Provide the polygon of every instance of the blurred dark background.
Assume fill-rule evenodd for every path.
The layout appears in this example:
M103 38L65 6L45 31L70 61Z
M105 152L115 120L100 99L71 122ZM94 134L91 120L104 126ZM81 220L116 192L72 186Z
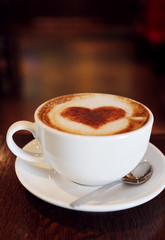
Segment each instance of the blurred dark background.
M165 0L141 0L137 1L131 0L101 1L73 0L69 1L65 0L57 1L50 0L46 1L31 0L27 1L15 0L0 0L0 113L0 133L5 133L10 125L17 120L28 120L33 121L33 114L36 107L44 101L60 95L81 92L103 92L126 96L141 102L148 106L154 114L155 118L153 133L165 133L165 62L164 58L165 54Z

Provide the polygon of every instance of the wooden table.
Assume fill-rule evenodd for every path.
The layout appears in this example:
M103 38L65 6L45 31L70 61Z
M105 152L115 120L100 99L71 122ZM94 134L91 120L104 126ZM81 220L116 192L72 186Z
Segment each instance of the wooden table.
M68 210L50 204L39 199L26 190L17 179L14 167L15 157L8 149L4 135L0 135L0 240L22 240L26 239L30 240L63 239L115 239L139 240L143 239L148 240L165 240L165 191L164 191L152 200L140 206L130 209L121 211L100 213L92 212L91 213ZM160 135L152 135L151 142L155 145L165 154L165 134ZM31 135L21 134L17 134L16 139L17 143L22 146L31 139Z

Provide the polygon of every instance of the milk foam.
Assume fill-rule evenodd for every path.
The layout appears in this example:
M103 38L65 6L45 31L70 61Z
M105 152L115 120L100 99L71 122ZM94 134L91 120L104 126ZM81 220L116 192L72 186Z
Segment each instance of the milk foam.
M124 132L131 131L144 125L148 118L148 111L140 104L132 100L126 98L113 95L105 94L96 94L90 93L92 94L77 94L69 96L60 97L52 100L41 108L42 112L40 115L41 120L48 125L54 128L67 132L84 135L110 135ZM96 109L100 107L113 107L125 110L125 116L114 121L109 122L100 126L100 127L96 128L80 122L74 121L62 116L62 113L67 109L71 107L81 107L91 109ZM45 112L43 111L44 107L45 109L50 108Z

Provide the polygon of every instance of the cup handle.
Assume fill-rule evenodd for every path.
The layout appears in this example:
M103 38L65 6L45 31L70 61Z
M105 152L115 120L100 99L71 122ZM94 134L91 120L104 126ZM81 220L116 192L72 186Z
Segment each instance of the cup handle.
M35 139L36 137L36 132L35 123L34 123L27 121L18 121L11 125L7 132L6 140L9 148L16 156L25 161L32 163L38 164L43 167L43 166L46 167L50 166L45 160L42 153L36 153L30 152L20 148L14 141L13 138L14 133L15 133L20 130L26 130L32 133Z

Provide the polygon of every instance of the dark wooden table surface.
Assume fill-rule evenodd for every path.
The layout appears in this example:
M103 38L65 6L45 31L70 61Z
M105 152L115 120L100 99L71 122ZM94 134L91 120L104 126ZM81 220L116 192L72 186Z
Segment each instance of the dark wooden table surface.
M26 190L17 179L14 167L15 157L9 150L6 144L5 135L0 135L0 240L22 240L27 239L29 240L56 239L116 239L139 240L144 239L161 240L165 240L165 190L152 200L140 206L125 210L114 212L97 213L95 212L82 212L69 210L52 205L39 199ZM151 142L161 150L165 155L165 134L151 136ZM16 139L17 143L22 146L31 139L31 136L26 134L17 134Z

